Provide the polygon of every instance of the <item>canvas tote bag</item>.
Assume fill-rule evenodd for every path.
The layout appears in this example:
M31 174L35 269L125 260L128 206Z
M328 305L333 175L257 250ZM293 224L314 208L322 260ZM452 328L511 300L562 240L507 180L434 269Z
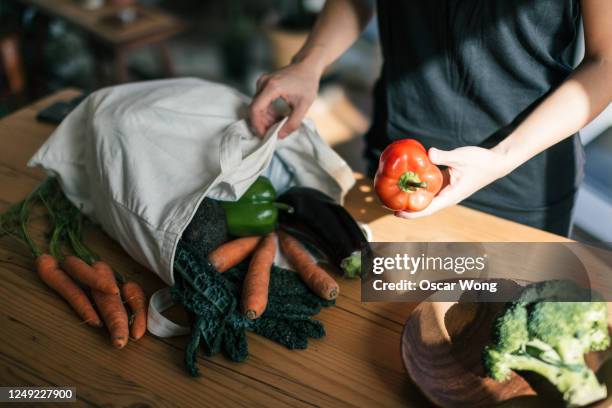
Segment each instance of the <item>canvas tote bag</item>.
M274 125L262 139L251 132L245 119L250 98L227 86L194 78L181 78L128 84L101 89L87 97L64 121L29 161L28 166L41 166L50 175L57 177L68 199L99 225L126 250L131 257L155 273L168 285L174 285L173 260L178 241L204 197L232 201L237 200L260 175L268 176L279 193L294 185L316 188L340 202L355 182L351 169L320 137L311 121L305 120L297 131L281 141L276 135L283 122ZM161 316L161 311L168 306L169 298L167 290L151 298L150 324L152 333L163 335L181 334L186 330L174 325Z

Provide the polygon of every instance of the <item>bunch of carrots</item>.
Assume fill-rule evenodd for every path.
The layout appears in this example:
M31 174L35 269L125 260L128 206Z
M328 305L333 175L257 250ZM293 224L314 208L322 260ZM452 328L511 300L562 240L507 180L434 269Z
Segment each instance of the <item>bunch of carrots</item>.
M86 324L95 327L107 326L114 347L122 348L128 343L128 339L138 340L145 334L147 321L147 301L142 289L136 282L129 282L93 253L84 243L82 237L83 215L65 197L56 180L50 177L22 201L10 207L0 218L0 235L11 235L27 245L35 261L36 271L40 279L63 298ZM326 300L333 300L339 295L339 285L313 258L297 239L282 229L264 236L251 236L234 239L219 246L208 255L208 259L218 272L222 273L232 268L251 256L249 267L244 279L242 293L242 306L244 315L252 320L261 316L267 307L270 276L277 249L277 243L291 265L308 287L320 297ZM42 252L31 238L27 228L32 208L36 203L42 203L48 212L52 225L48 252ZM62 246L71 247L73 254L64 255Z
M263 236L250 236L235 239L219 246L208 255L208 259L218 272L222 273L239 264L252 254L248 269L242 287L242 307L244 315L251 320L258 318L264 313L267 305L271 269L275 258L278 240L282 252L307 286L320 297L326 300L333 300L339 295L339 287L336 281L323 269L317 263L299 241L281 229L278 234L273 233Z
M122 349L128 342L128 337L138 341L145 333L147 321L146 312L147 302L142 288L136 282L128 282L105 262L99 259L82 241L82 225L83 217L79 210L69 203L54 179L47 179L21 202L9 207L8 211L0 216L0 235L11 235L27 245L35 261L36 271L40 279L63 298L86 324L95 327L106 326L111 338L112 345ZM39 202L45 205L52 223L48 253L42 252L30 236L27 228L32 207ZM64 255L61 249L63 243L72 248L74 255ZM92 302L86 293L86 289L91 295ZM124 301L132 313L127 312Z

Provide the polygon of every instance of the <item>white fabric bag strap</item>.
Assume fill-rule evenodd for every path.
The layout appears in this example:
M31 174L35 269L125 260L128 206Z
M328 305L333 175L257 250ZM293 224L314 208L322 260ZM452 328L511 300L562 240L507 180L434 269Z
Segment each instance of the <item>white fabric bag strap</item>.
M317 154L315 158L320 167L326 171L338 184L341 190L346 193L352 188L355 183L353 172L346 162L331 149L327 148L326 144L317 133L313 120L307 118L302 123L302 127L305 131L305 134L310 140L313 145L318 145Z
M157 291L150 297L147 322L148 331L156 336L164 338L185 335L191 332L189 328L178 324L163 316L162 313L174 305L174 303L170 294L171 288L168 287Z
M223 182L233 186L239 186L246 182L245 189L267 168L271 161L275 151L278 131L287 119L283 119L282 121L272 126L263 138L254 137L248 127L246 120L241 120L230 125L223 134L220 144L220 165ZM247 154L243 156L243 148L250 150Z
M243 159L241 145L242 134L241 129L243 126L240 122L236 122L229 126L222 136L219 147L219 158L221 174L226 174L230 173L239 166Z

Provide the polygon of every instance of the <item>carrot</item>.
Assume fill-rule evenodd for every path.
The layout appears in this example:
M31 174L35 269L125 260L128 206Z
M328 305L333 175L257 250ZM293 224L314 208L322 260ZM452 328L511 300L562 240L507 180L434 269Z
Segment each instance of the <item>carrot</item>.
M91 326L100 327L102 323L98 315L84 292L65 272L60 269L57 260L52 256L48 254L41 254L36 259L36 270L41 280L64 298L84 321Z
M117 294L110 294L93 289L91 292L95 303L110 334L112 343L117 348L122 348L127 344L129 333L128 316L121 299L121 296Z
M134 340L138 340L145 334L147 326L147 310L146 297L140 285L135 282L127 282L121 286L122 297L129 306L133 316L133 320L130 329L130 337Z
M339 293L339 287L336 281L324 270L316 263L307 251L298 240L284 231L279 231L279 239L282 252L287 258L290 264L294 267L305 283L310 289L323 299L330 300L335 299Z
M250 236L233 240L219 246L208 255L208 259L219 272L224 272L240 263L250 255L256 247L261 239L261 236Z
M268 300L268 294L271 268L276 254L276 234L272 233L265 236L258 245L251 259L248 270L245 276L242 289L242 301L243 311L248 319L255 319L262 315L266 308Z
M112 270L109 268L96 267L97 262L91 266L78 257L70 255L65 257L62 264L63 268L70 276L91 288L105 293L117 295L119 292Z
M106 276L108 280L107 286L111 287L114 283L114 287L117 288L117 294L118 292L117 281L116 275L112 268L111 268L109 264L102 260L97 260L90 265L100 276ZM124 279L122 276L119 276L119 281L123 283Z

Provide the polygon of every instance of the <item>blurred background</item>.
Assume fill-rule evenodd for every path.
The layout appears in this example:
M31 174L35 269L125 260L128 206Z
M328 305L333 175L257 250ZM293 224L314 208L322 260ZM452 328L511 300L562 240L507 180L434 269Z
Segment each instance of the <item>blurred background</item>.
M76 87L89 92L104 86L125 82L170 77L192 76L230 84L249 95L253 94L256 80L261 74L286 65L301 46L325 0L55 0L0 0L0 118L40 97L65 87ZM362 136L368 128L372 109L371 90L380 70L381 62L376 23L372 21L361 37L324 75L318 97L308 114L315 122L322 136L357 171L365 171ZM575 237L583 241L598 240L612 242L612 111L611 107L581 133L587 154L586 178L577 203ZM582 39L576 51L576 63L583 57Z

